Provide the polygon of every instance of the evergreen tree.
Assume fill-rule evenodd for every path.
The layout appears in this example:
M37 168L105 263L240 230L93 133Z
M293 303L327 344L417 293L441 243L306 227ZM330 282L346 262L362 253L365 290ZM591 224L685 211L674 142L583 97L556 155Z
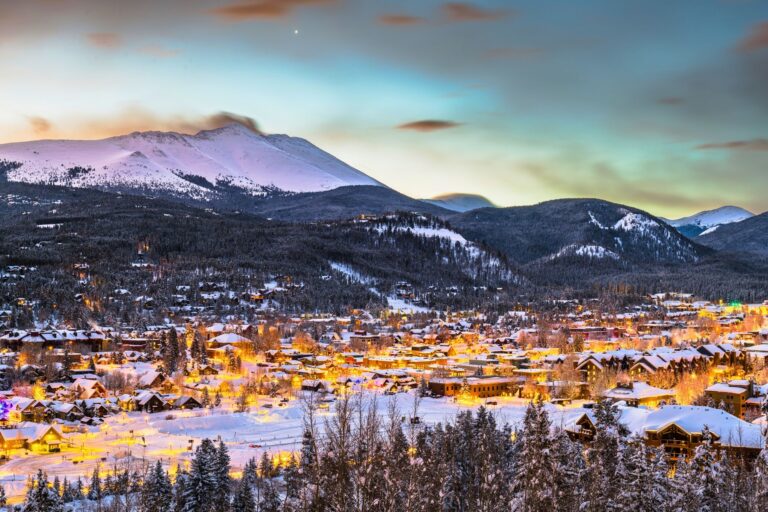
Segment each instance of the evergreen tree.
M585 506L586 512L601 512L619 510L616 500L618 472L624 441L627 430L619 421L619 411L608 401L601 401L594 407L594 414L596 425L596 433L591 445L587 452L587 465L586 484L587 492Z
M0 487L0 508L5 507L7 504L7 496L4 488L1 484Z
M211 406L211 401L209 392L207 387L204 387L202 393L201 400L201 404L203 408L210 408Z
M141 501L144 512L170 512L173 500L173 489L167 473L162 467L159 460L146 476L141 491Z
M244 472L243 477L239 482L236 489L232 505L232 510L238 512L256 512L256 505L253 494L253 479Z
M90 500L100 502L103 496L103 491L100 478L99 471L100 468L97 466L93 472L88 491L87 498Z
M182 498L183 502L183 512L211 512L216 511L213 507L216 492L219 490L216 470L217 458L217 449L211 440L205 438L198 447L192 460L190 470L185 483L185 492Z
M542 402L530 403L526 410L522 429L517 436L519 445L515 470L515 476L516 482L513 509L523 511L539 511L554 510L555 506L554 483L552 479L556 469L555 461L549 448L551 443L550 432L550 423Z
M217 512L226 512L229 507L231 491L231 479L229 475L230 465L230 458L226 446L221 440L215 455L214 464L214 468L216 483L216 488L214 498L214 507Z
M177 467L176 476L174 483L173 494L173 512L187 512L187 498L188 492L189 474L180 467Z
M220 407L221 405L222 400L222 396L221 392L219 388L217 388L214 397L213 407Z
M712 435L706 425L702 431L702 442L696 449L691 462L692 476L699 484L698 494L702 497L699 504L701 512L714 512L723 510L722 487L723 477L720 464L716 459L712 445Z
M578 511L581 505L584 492L584 485L583 481L585 474L586 466L581 445L571 440L567 433L563 430L559 430L555 436L553 445L555 470L550 481L555 487L554 492L557 509L563 511Z
M68 503L74 500L74 492L71 484L69 483L67 478L65 477L62 484L62 488L61 499L63 503Z
M64 510L60 497L49 487L48 481L46 476L40 469L36 477L27 493L25 502L22 508L22 512L63 512Z

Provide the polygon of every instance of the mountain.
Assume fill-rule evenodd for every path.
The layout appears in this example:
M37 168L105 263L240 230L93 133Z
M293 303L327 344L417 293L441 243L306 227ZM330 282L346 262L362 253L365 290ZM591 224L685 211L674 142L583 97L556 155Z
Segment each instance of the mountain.
M481 195L469 194L455 193L437 196L430 199L422 199L422 201L456 212L464 212L480 208L497 207L489 200Z
M520 264L547 263L559 260L600 262L609 266L621 265L690 263L697 261L706 250L689 240L657 218L641 210L596 199L562 199L529 206L476 210L450 217L450 224L467 238L480 241L506 254L511 260Z
M378 186L359 185L340 187L329 191L284 195L273 195L251 201L247 206L247 211L268 218L289 221L308 221L348 219L365 215L379 215L395 212L414 212L440 216L452 214L449 210L411 198L389 188Z
M384 186L377 181L304 140L283 135L263 135L239 124L231 124L224 127L188 135L172 132L140 132L99 140L46 140L5 144L0 145L0 173L7 181L46 184L124 192L161 193L198 200L209 200L223 197L233 192L255 197L276 193L299 193L325 191L344 186L359 185Z
M768 212L762 214L753 216L739 222L720 225L716 230L712 230L697 237L697 242L720 251L753 253L768 257Z
M668 224L676 228L684 235L692 238L717 229L722 225L740 222L755 215L744 208L733 206L724 206L719 208L700 212L690 216L672 220L667 220Z

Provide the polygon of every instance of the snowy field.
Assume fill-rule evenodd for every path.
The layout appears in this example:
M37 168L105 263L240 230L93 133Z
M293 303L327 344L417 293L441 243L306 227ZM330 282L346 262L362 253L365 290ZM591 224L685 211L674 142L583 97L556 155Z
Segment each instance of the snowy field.
M16 503L24 493L27 477L42 469L49 474L50 479L67 477L70 481L80 476L88 479L97 465L104 471L129 467L138 469L148 462L159 460L167 467L174 468L179 464L187 465L193 450L203 438L222 439L228 447L234 472L239 471L249 458L261 456L263 451L275 455L299 450L303 428L304 405L301 400L292 400L283 407L262 408L269 400L262 400L247 413L232 413L226 408L209 410L169 411L152 414L138 413L124 413L106 418L104 424L84 434L68 434L71 445L60 453L40 455L12 453L9 461L0 467L0 482ZM448 398L435 399L425 398L420 401L418 414L424 424L435 424L452 420L458 412L479 407L459 405ZM387 396L367 394L362 399L368 408L373 402L385 422L391 402L395 399L399 417L411 417L414 399L412 393ZM522 420L527 402L521 399L499 398L498 405L489 406L495 415L499 424L516 424ZM557 425L581 413L584 409L547 406L553 423ZM321 433L325 422L333 417L333 405L328 409L315 411Z

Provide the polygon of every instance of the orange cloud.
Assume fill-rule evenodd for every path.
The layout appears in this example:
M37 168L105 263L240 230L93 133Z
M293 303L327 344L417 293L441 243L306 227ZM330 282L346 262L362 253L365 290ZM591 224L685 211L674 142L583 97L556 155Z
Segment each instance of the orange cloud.
M768 20L757 24L753 26L750 32L741 42L738 47L738 50L745 52L752 52L764 48L768 48Z
M425 18L403 14L387 14L379 17L378 19L379 23L386 25L399 26L405 26L421 24L426 22Z
M490 10L482 8L470 3L462 2L448 2L442 6L442 12L446 19L456 22L473 21L489 21L501 19L509 14L509 11L499 10Z
M422 132L430 132L453 128L461 126L461 123L443 120L420 120L402 124L397 126L398 129Z
M338 0L257 0L249 2L228 5L214 9L209 12L228 21L236 22L263 19L277 19L285 17L291 14L298 8L308 6L326 6L336 4Z
M111 49L119 47L122 42L120 37L118 34L109 32L100 32L96 33L92 33L86 34L86 38L91 45L102 48Z
M731 141L719 143L708 143L697 146L697 149L721 149L736 150L759 151L768 151L768 139L758 138L758 139Z
M37 135L42 135L50 131L52 126L50 122L46 119L42 117L38 116L29 116L28 121L33 131Z

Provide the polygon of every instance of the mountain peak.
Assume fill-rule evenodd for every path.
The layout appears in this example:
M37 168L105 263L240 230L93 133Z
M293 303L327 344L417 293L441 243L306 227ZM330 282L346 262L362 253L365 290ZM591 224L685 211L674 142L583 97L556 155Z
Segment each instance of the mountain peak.
M463 193L451 193L436 196L430 199L423 199L422 201L460 213L480 208L494 208L497 206L482 195Z
M219 127L189 135L176 132L145 131L100 140L40 141L0 144L0 159L19 164L5 174L8 181L52 184L82 188L96 188L104 190L150 190L206 200L216 193L217 184L222 183L229 189L235 187L251 195L259 195L272 190L287 192L317 192L353 185L384 185L303 139L280 135L262 135L253 128L237 122L229 122Z
M743 208L731 205L727 205L721 207L700 212L690 216L684 217L679 219L667 220L668 224L674 227L683 234L690 237L698 236L702 234L711 232L718 228L718 226L739 222L754 216L754 214Z

